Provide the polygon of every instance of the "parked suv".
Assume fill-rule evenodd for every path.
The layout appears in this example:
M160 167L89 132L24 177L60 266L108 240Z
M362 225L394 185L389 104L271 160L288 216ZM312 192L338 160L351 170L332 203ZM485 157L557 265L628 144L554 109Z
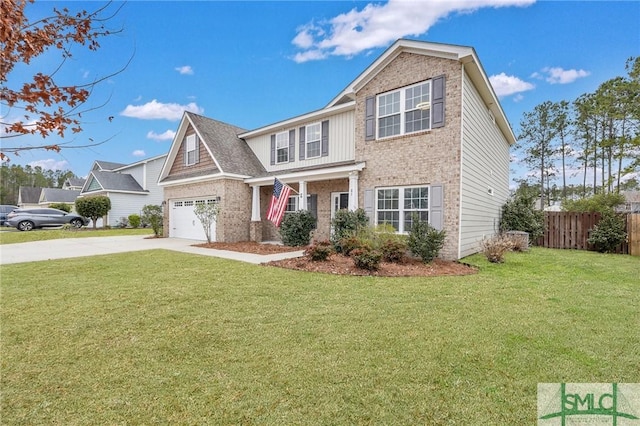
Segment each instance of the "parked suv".
M18 207L13 205L0 205L0 226L5 226L5 222L7 218L7 214L16 209L18 209Z
M89 220L79 215L52 208L25 208L15 210L8 214L6 222L8 226L16 227L19 231L28 231L37 228L41 228L47 226L58 226L66 224L70 224L76 228L88 225Z

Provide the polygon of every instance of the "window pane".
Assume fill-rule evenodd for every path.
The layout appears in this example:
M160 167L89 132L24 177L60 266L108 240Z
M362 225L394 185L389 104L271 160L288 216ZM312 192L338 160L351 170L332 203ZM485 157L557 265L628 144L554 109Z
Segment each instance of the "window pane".
M389 117L379 118L379 131L378 133L379 137L384 137L389 136L396 135L400 134L400 115L394 115Z
M404 232L408 232L411 230L413 223L413 215L417 215L420 220L428 222L428 211L415 211L411 212L409 211L405 211L404 216Z
M428 187L417 187L415 188L404 188L404 209L428 209Z
M428 130L430 127L430 110L414 110L405 113L405 133L409 133L424 130Z
M405 90L405 110L410 110L415 109L418 104L422 102L429 102L430 98L430 85L429 82L414 86Z
M388 115L395 114L400 112L400 91L395 92L380 96L378 100L378 116L380 117Z
M307 157L315 157L320 156L320 153L321 145L319 140L308 143L307 144Z
M397 232L399 229L399 211L378 211L377 223L378 225L387 224L392 225Z
M283 162L288 162L288 146L287 148L279 149L277 151L277 161L278 163Z

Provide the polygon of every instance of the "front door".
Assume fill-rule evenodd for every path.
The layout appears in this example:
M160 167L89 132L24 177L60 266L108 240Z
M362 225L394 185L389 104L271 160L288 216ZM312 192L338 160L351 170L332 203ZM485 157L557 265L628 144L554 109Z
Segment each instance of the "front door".
M332 222L335 217L335 213L339 210L348 208L349 194L348 192L331 192L331 216Z

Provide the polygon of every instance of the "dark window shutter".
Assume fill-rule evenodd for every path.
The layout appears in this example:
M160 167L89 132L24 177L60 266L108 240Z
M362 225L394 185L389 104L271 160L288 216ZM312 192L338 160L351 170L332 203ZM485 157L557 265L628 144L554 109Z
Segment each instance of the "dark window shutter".
M317 194L310 194L308 201L308 210L311 214L314 219L316 219L316 223L314 226L314 230L317 226L318 215L317 212Z
M186 135L184 139L183 139L184 157L184 165L187 166L188 164L188 152L187 147L188 147Z
M329 154L329 122L328 120L321 122L321 156L328 156Z
M365 140L369 141L375 139L375 96L371 96L366 98L365 105Z
M289 162L291 162L295 161L295 129L293 129L289 131L289 154L288 152L289 158Z
M300 161L305 159L305 154L306 150L305 143L306 133L305 135L306 129L306 127L302 126L304 127L300 127L299 132L299 157Z
M444 224L443 211L444 213L443 206L444 197L443 190L443 184L436 184L431 186L429 195L430 201L429 222L434 228L438 230L442 230Z
M445 76L441 75L432 79L432 128L437 128L444 127L445 121Z
M194 162L195 164L199 163L199 157L200 145L200 141L197 135L196 134L195 143L195 158Z
M271 143L270 160L270 164L273 165L275 164L276 154L276 138L274 133L272 136L271 134Z
M375 204L374 189L364 190L364 210L369 219L371 224L375 224L374 211L374 202Z

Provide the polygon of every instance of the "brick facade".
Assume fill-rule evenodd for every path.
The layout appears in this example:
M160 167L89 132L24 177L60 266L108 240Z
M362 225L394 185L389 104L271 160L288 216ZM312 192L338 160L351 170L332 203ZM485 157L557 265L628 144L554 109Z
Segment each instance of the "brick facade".
M457 61L403 52L356 93L356 104L355 149L356 161L366 161L366 168L360 173L359 190L359 205L364 206L364 190L382 187L427 184L444 184L444 228L448 234L442 253L443 258L456 259L458 251L459 217L460 203L459 199L461 158L462 70L461 66ZM365 101L367 97L373 96L445 74L445 127L406 136L391 137L382 140L366 141L364 133Z

